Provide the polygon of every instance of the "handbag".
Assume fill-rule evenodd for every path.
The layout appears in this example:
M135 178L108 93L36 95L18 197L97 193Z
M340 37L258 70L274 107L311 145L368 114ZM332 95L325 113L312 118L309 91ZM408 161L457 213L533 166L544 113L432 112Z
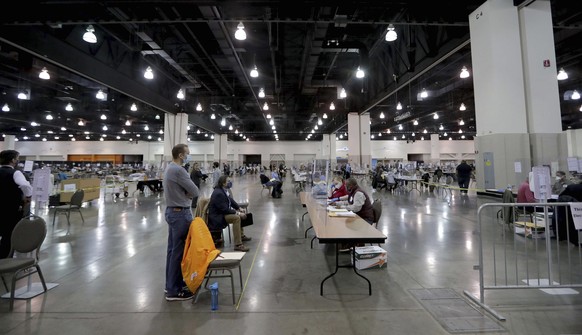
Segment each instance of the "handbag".
M246 213L246 218L242 220L241 221L241 227L244 227L248 226L253 225L253 218L252 213Z

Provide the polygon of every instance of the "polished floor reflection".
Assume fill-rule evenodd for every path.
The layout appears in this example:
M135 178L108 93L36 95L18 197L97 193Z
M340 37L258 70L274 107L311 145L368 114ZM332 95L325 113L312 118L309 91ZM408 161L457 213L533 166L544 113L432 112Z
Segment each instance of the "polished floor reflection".
M361 181L372 197L382 199L383 213L378 227L389 237L383 246L388 252L387 267L361 272L372 281L372 295L368 296L366 283L350 270L340 269L337 275L326 282L324 297L319 295L319 283L335 267L333 246L314 243L314 249L310 248L311 235L304 239L304 230L309 227L308 217L301 221L304 213L289 176L285 181L281 198L273 200L262 188L257 174L233 178L235 199L249 202L249 210L254 214L254 225L246 228L245 233L254 239L246 244L251 248L243 260L243 291L239 288L235 272L236 304L232 305L230 281L219 278L219 311L210 311L210 292L203 291L197 302L166 302L163 293L167 226L163 218L164 202L162 194L149 193L116 199L110 195L83 206L84 224L74 212L71 217L72 226L68 235L65 216L57 217L56 226L52 226L52 212L45 208L37 211L49 224L49 231L41 253L41 264L46 280L60 285L45 294L29 300L16 301L14 311L8 313L8 299L0 300L0 333L5 334L281 334L450 334L441 321L449 314L448 322L459 324L458 311L448 305L436 311L430 311L410 292L422 289L447 289L467 301L463 291L479 294L479 273L473 269L479 259L479 241L474 232L477 227L477 209L482 203L496 201L474 195L462 196L454 192L450 199L426 192L399 193L373 192L367 180ZM494 321L509 334L582 334L582 294L554 295L535 290L505 290L488 293L487 303L508 319L503 322ZM224 250L233 251L227 236ZM564 242L563 250L579 251ZM204 184L204 194L210 195L210 186ZM348 255L342 255L342 261L349 261Z

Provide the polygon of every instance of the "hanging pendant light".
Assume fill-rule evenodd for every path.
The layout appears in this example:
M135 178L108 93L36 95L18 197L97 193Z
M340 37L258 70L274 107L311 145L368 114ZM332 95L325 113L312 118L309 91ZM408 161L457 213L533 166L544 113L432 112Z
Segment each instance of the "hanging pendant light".
M184 100L185 98L184 92L183 89L179 89L179 90L177 94L177 98L180 100Z
M400 124L399 123L398 128L399 130L403 130L403 126Z
M159 114L156 114L155 119L158 120L161 118Z
M224 118L222 118L220 125L224 127L226 124L226 119Z
M397 34L393 25L394 24L389 24L388 29L387 27L387 32L385 36L385 40L388 42L392 42L396 40L397 38Z
M574 90L571 96L571 99L576 100L580 99L580 95L577 90Z
M203 109L201 103L199 102L196 106L196 111L202 111Z
M235 33L235 38L238 40L245 40L246 38L246 33L244 29L245 28L242 22L239 22L238 26L237 24L237 30Z
M250 72L250 76L254 78L257 78L259 75L258 70L256 64L253 69Z
M149 131L149 126L146 124L144 127L145 132L146 131Z
M210 118L212 119L216 119L216 117L214 113L212 113Z
M460 111L465 111L466 110L466 106L463 104L465 103L461 103L460 107L459 108Z
M402 110L402 108L403 108L401 103L399 102L398 101L396 108L396 110Z
M71 103L68 103L65 108L66 111L73 111L73 107Z
M46 67L43 67L40 73L39 74L39 78L44 80L48 80L50 79L50 75Z
M340 98L343 99L347 97L347 93L345 89L346 88L342 88L340 92Z
M380 119L384 119L385 117L384 113L382 111L379 116Z
M328 117L326 113L324 113L322 117L323 119L327 119Z
M438 113L435 112L433 116L433 119L436 119L434 120L439 119L439 117Z
M330 106L329 107L330 110L335 110L335 107L334 102L331 102Z
M263 110L269 110L269 107L266 101L263 106Z
M144 78L149 79L147 80L152 80L154 77L153 71L151 67L149 65L144 73Z
M98 90L98 92L96 94L96 98L100 100L105 100L105 95L103 91L102 90Z
M269 112L266 116L267 119L271 119L272 117L270 113Z
M444 128L442 124L439 126L439 130L443 130Z
M133 103L130 108L131 111L137 111L137 105L134 103Z
M2 111L5 112L9 112L10 110L10 108L7 103L5 103L2 108Z
M131 126L131 122L128 120L126 120L125 125L126 126Z
M107 118L108 117L104 114L103 113L100 117L101 120L106 120Z
M416 119L413 121L413 125L416 126L418 125L418 121Z
M318 125L322 125L323 123L322 119L318 119Z
M95 30L93 26L91 25L89 25L86 29L86 31L83 36L83 40L89 43L93 44L97 42L97 38L95 34L94 35Z
M364 72L360 67L359 65L356 72L356 78L359 78L360 79L365 77L365 73Z

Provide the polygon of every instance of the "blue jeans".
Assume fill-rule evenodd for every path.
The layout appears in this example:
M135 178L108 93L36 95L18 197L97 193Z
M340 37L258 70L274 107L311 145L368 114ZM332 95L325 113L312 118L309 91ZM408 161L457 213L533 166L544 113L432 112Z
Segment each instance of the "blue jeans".
M185 243L193 216L190 208L183 208L179 211L177 211L173 208L166 208L165 214L165 218L169 228L168 233L168 240L166 266L166 285L167 295L170 296L176 295L181 291L184 286L184 283L181 268L181 263L184 251Z

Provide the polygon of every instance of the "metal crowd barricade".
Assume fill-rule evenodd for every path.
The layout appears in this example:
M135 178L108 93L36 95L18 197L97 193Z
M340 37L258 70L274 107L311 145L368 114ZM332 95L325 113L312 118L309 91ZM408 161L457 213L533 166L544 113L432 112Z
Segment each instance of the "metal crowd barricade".
M475 233L479 238L479 264L473 267L479 271L479 298L467 291L463 291L469 298L500 320L506 319L486 304L485 297L485 290L521 289L582 288L582 240L578 239L577 246L569 241L577 239L571 233L573 222L568 210L569 203L549 202L551 203L488 203L480 206L477 213L478 225ZM555 216L556 227L552 227L552 216ZM582 238L579 230L575 230L575 234ZM566 224L558 224L561 220Z

